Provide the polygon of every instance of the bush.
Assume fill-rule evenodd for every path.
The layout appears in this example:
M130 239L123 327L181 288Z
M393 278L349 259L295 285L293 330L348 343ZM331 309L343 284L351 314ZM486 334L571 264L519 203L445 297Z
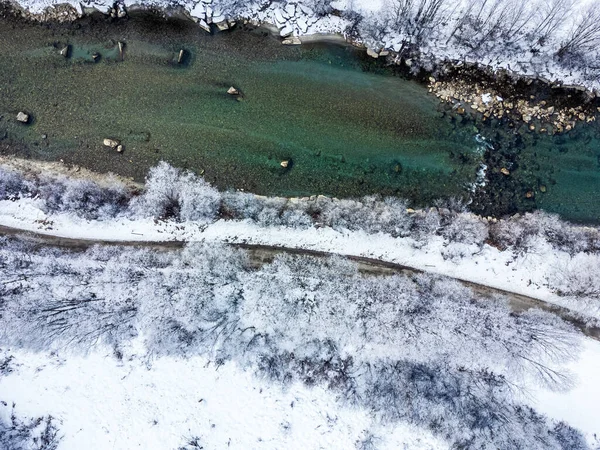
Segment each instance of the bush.
M14 171L0 166L0 200L13 200L19 197L19 195L23 194L25 190L24 180L20 174Z
M73 212L89 220L103 219L113 217L123 210L129 199L129 194L123 186L116 185L112 187L101 187L92 181L66 178L60 179L44 178L38 186L37 191L38 196L44 203L44 208L47 213L62 212Z
M54 418L50 416L27 419L23 420L16 416L14 409L15 405L13 403L10 417L7 421L4 416L4 412L0 413L0 448L8 450L56 450L60 442L61 438L58 434L58 429L55 424Z
M140 196L133 199L130 205L132 213L141 217L153 217L157 219L167 219L171 218L182 221L198 221L204 223L208 223L216 219L221 199L220 193L201 178L189 172L183 172L179 169L175 168L164 162L160 162L157 166L150 169L144 193Z

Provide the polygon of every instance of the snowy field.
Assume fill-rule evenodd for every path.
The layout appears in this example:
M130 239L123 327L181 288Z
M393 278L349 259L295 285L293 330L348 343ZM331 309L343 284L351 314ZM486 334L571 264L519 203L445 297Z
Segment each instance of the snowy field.
M36 417L50 414L57 419L62 440L58 450L129 450L138 448L149 450L176 449L196 437L204 449L255 449L344 450L357 448L371 436L376 449L403 450L444 450L449 446L425 430L400 424L389 426L378 425L365 410L342 408L331 394L322 389L295 385L285 390L257 378L230 363L216 369L201 358L142 358L134 353L118 362L113 355L95 351L85 356L64 354L53 355L12 351L14 372L0 377L0 399L9 405L0 407L0 413L5 417L10 414L13 401L17 415ZM579 382L570 393L560 394L532 389L527 398L539 411L559 420L564 420L585 432L591 444L600 446L593 434L600 434L597 406L600 401L600 342L588 340L580 360L573 364L573 370Z
M9 405L0 407L0 414L5 417L10 416L14 401L17 415L34 417L51 415L58 420L59 434L63 436L58 450L133 450L174 450L187 444L195 438L204 449L308 449L341 450L352 449L373 435L378 449L442 450L449 447L426 431L403 425L386 427L376 424L366 411L341 407L332 394L320 388L310 389L298 384L284 390L266 381L262 381L231 363L216 368L203 358L153 358L133 353L118 361L111 352L95 351L85 356L62 353L52 355L12 350L14 371L5 376L0 375L0 399Z
M431 62L447 60L475 63L524 75L538 77L571 85L582 85L593 91L600 88L598 72L591 68L598 66L600 38L600 8L595 0L535 0L524 2L513 0L462 0L456 3L445 0L424 0L417 2L402 0L289 0L273 2L258 0L239 1L229 0L163 0L145 1L125 0L117 3L126 8L142 5L164 7L181 6L206 30L211 23L218 23L227 28L226 20L242 18L276 26L283 38L337 33L369 47L374 57L382 50L392 50L406 54L418 56L421 65L431 68ZM39 13L54 5L69 3L81 14L85 8L93 8L109 14L114 2L106 0L18 0L19 4L33 13Z

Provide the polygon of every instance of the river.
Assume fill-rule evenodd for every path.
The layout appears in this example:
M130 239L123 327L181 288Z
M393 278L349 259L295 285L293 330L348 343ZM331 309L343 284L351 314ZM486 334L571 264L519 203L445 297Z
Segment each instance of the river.
M162 20L147 14L138 14L118 22L99 15L84 18L73 24L27 24L4 18L0 22L0 152L44 160L59 160L104 172L110 171L142 181L149 168L161 160L195 171L222 189L242 189L260 194L295 196L319 194L348 197L376 194L401 196L417 206L452 197L474 200L474 210L493 215L541 207L575 220L596 221L600 216L600 203L595 201L600 188L600 149L597 126L591 124L561 137L515 136L514 130L496 129L452 116L420 83L403 77L350 46L331 43L286 46L263 30L239 26L235 31L210 35L192 23L177 19ZM483 163L497 171L494 150L480 142L483 134L504 159L508 153L514 168L510 181L498 177L476 189ZM122 154L102 144L107 137L124 144ZM31 115L30 124L24 125L14 119L20 110ZM534 188L537 195L526 200L524 193ZM241 92L238 96L226 93L233 86ZM69 45L69 58L60 54Z

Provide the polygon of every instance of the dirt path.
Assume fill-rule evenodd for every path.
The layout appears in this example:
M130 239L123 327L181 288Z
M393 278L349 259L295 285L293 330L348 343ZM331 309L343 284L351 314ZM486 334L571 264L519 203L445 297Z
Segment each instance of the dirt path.
M83 251L94 245L98 245L152 248L165 251L183 248L189 242L179 241L116 241L66 238L27 231L0 225L0 235L13 236L43 245L49 245ZM506 296L513 311L517 313L536 308L556 314L564 320L571 323L583 332L587 336L600 341L600 327L588 327L567 309L535 298L500 289L487 286L458 278L454 278L484 298L490 298L496 295ZM252 244L228 243L233 247L247 250L252 265L257 268L272 261L279 254L284 253L296 255L307 255L319 258L329 257L336 254L322 251ZM376 275L387 275L396 273L415 274L426 272L412 267L365 257L344 255L344 257L356 263L360 272Z

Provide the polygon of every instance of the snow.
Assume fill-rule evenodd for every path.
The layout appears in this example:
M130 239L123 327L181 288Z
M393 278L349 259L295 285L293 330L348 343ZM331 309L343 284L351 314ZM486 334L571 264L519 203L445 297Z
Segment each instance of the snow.
M563 420L584 432L589 442L600 443L600 414L598 410L600 403L600 342L586 338L583 343L583 350L580 357L577 361L570 363L567 367L573 375L575 380L575 387L567 393L560 393L539 389L532 389L531 406L557 420Z
M232 363L228 363L216 368L200 357L181 359L166 357L148 360L133 353L119 361L107 350L98 349L86 356L67 354L42 354L12 351L14 372L0 378L0 399L10 406L0 406L0 415L9 416L12 402L16 404L16 414L23 416L36 417L49 414L59 420L59 433L63 436L59 450L129 449L161 450L178 448L195 436L205 448L260 449L350 449L365 436L366 429L378 436L378 448L387 449L441 450L449 447L425 431L405 425L385 426L374 423L366 411L349 409L339 405L333 395L322 389L293 385L285 391L269 382L259 380Z

